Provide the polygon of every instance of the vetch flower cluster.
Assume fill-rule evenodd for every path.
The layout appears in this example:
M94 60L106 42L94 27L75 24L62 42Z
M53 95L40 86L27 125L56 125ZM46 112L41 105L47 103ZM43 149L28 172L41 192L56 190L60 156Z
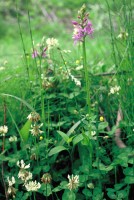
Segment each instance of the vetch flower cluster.
M94 30L92 24L90 20L88 20L88 13L86 13L86 7L87 6L83 5L80 10L79 12L78 10L78 18L80 22L74 21L72 21L72 23L74 26L74 28L73 37L72 37L74 41L74 45L75 44L78 42L82 42L85 37L88 36L92 36Z
M4 126L0 126L0 135L5 136L5 135L8 131L8 128L5 124Z
M73 190L77 189L79 185L79 175L74 175L76 176L72 175L73 176L68 175L69 182L67 186L68 186L68 189Z

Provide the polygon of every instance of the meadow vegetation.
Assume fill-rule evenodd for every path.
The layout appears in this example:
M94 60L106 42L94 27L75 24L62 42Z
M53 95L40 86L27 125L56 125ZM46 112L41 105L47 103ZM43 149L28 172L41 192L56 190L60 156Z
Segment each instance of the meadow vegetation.
M44 0L37 1L33 0L18 1L9 0L0 2L0 115L0 147L1 151L0 158L1 171L0 186L0 200L39 200L43 199L52 200L107 200L111 199L120 200L133 200L134 178L134 83L134 73L133 69L134 63L134 24L133 11L134 3L130 0L112 1L104 0L93 0L61 1L53 0L45 2Z

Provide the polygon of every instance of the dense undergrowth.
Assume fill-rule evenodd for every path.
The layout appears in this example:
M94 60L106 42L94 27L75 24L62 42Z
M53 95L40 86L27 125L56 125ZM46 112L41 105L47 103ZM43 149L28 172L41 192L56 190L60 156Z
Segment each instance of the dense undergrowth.
M32 1L26 2L22 5L20 0L8 10L15 25L18 29L15 34L13 30L8 29L9 33L5 35L2 43L3 53L1 60L0 73L1 71L0 88L0 141L1 153L0 157L1 171L1 178L0 199L14 199L18 200L35 199L39 200L42 199L97 200L109 200L107 199L129 200L133 200L134 168L134 106L133 102L134 98L134 85L133 81L134 75L133 68L134 64L133 55L134 48L133 29L133 5L131 0L110 3L106 1L100 4L92 2L90 6L86 1L78 1L71 6L69 2L51 1L43 7L43 0L38 3ZM87 7L84 5L80 8L78 13L76 11L83 3L87 3ZM8 19L9 14L5 11L4 16ZM43 12L43 17L36 18L39 14L40 16ZM104 11L101 16L100 7ZM72 15L71 8L75 8ZM48 22L44 22L44 15ZM53 8L53 3L57 4ZM65 12L61 11L65 7ZM0 34L3 35L2 28ZM8 38L11 33L11 39ZM40 10L36 9L37 5ZM78 18L74 13L78 14ZM9 45L9 49L5 48Z

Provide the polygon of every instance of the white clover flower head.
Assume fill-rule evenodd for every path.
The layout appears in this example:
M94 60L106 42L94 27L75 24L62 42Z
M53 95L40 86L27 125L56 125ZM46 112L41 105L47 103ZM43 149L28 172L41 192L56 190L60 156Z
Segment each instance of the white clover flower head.
M67 184L68 188L68 189L73 190L77 189L79 185L79 175L74 175L76 176L72 175L73 176L68 175L69 183Z
M9 187L13 186L15 184L15 180L14 176L12 176L10 181L9 177L7 177L7 179Z
M109 94L115 94L115 92L118 96L119 94L119 90L122 88L119 86L113 86L115 87L111 87L110 90Z
M10 195L12 195L13 198L15 198L16 191L17 191L13 186L15 183L16 182L14 177L12 176L10 181L9 177L7 177L8 185L7 193Z
M5 124L4 126L0 126L0 133L2 136L6 136L4 135L8 132L8 128Z
M33 122L38 122L40 119L40 115L36 112L32 112L28 115L27 119Z
M27 181L32 179L32 173L25 170L26 169L21 169L18 174L18 179L19 177L22 181L27 182Z
M96 135L96 131L91 131L91 136L95 136Z
M53 38L48 38L46 41L46 43L48 47L48 49L53 49L51 48L55 47L59 46L59 43L57 39Z
M124 39L124 40L128 37L128 33L123 30L121 32L117 37L119 39Z
M9 141L10 142L17 142L17 137L15 136L10 136Z
M39 125L36 124L32 125L31 126L32 129L30 131L33 136L38 136L38 135L43 133L44 132L39 129L43 126L43 123L42 123Z
M41 185L38 181L38 184L36 180L35 181L31 181L25 184L25 186L27 191L37 191L41 186Z
M21 168L22 169L26 169L30 168L30 164L26 165L24 162L24 160L19 161L21 162L17 161L17 166Z

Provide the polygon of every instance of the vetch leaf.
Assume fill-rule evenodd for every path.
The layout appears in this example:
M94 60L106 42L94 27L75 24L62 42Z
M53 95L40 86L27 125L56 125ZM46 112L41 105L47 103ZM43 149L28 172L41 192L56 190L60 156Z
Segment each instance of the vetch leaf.
M58 146L53 148L52 148L49 153L48 155L51 156L60 152L64 150L69 150L63 146Z
M79 142L83 140L83 136L84 135L81 134L77 135L77 136L73 138L73 145L75 145L79 143Z
M66 142L68 142L69 138L67 135L66 133L65 135L65 133L61 131L57 131L64 140Z

